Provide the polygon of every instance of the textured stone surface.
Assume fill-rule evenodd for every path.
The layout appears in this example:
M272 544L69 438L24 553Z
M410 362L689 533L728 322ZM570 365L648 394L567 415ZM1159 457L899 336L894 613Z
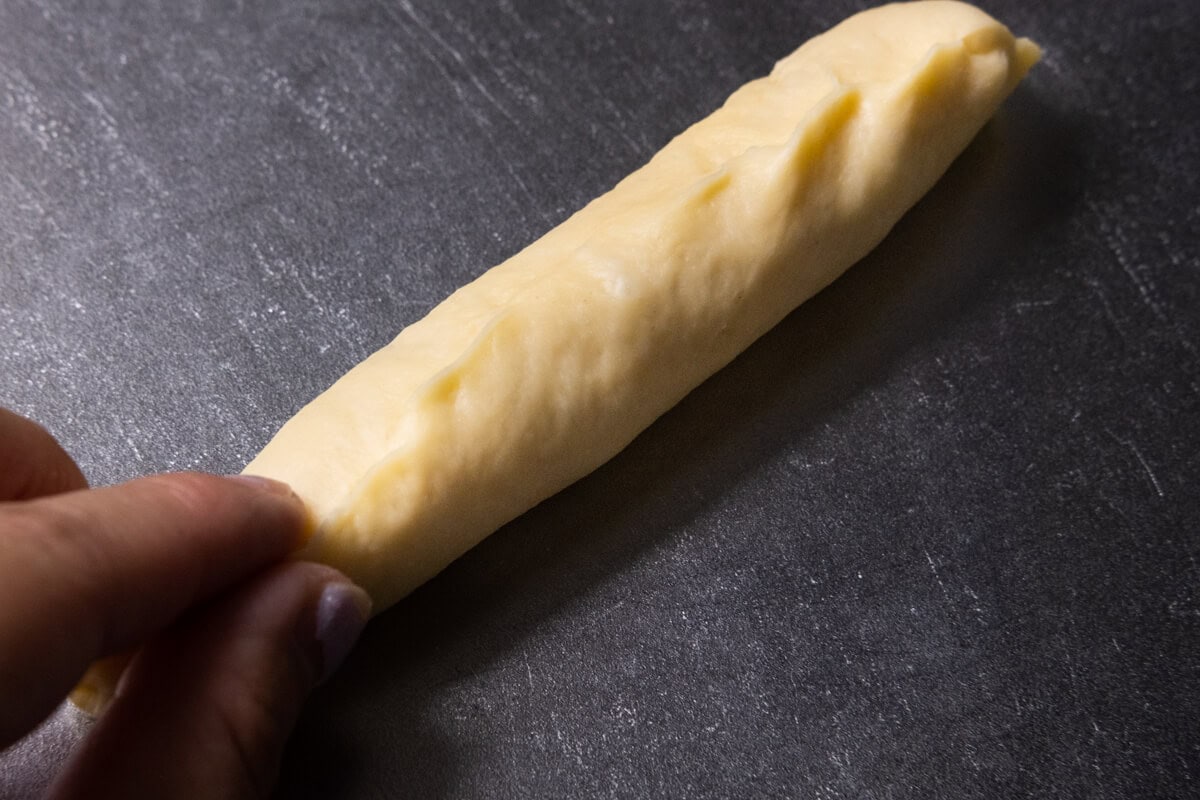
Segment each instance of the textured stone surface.
M986 8L1047 48L1045 61L941 183L877 252L685 400L613 462L507 527L373 625L338 677L315 696L288 751L281 797L506 797L515 796L1106 797L1195 795L1200 777L1200 492L1200 297L1196 23L1190 1L1031 4L997 0ZM449 292L547 230L798 44L861 6L845 2L430 1L108 3L12 0L0 10L0 401L52 428L97 484L173 468L237 471L294 410ZM75 732L77 719L60 714L35 739L0 757L0 796L24 795Z

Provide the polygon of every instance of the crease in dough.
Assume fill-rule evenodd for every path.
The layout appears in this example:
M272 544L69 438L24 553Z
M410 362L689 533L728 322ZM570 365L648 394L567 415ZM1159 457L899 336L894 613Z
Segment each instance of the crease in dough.
M950 0L884 5L856 15L781 60L768 77L744 85L716 112L679 135L643 166L532 245L459 290L352 370L288 422L245 471L284 480L310 505L317 529L301 556L333 564L367 589L381 611L431 577L493 530L608 460L683 396L870 250L941 175L1038 58L1039 50L976 8Z

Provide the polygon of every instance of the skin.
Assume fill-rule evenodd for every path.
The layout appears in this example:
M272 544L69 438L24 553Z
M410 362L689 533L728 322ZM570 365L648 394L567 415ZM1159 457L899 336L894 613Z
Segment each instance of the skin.
M303 542L307 524L305 509L285 485L271 481L192 474L158 475L107 488L89 489L79 468L48 432L27 419L0 408L0 749L17 740L54 710L95 659L136 651L110 709L97 721L50 791L49 797L266 797L275 783L283 747L307 695L334 668L341 653L326 653L317 637L317 605L326 589L353 599L352 637L364 622L370 601L344 575L326 566L284 559Z

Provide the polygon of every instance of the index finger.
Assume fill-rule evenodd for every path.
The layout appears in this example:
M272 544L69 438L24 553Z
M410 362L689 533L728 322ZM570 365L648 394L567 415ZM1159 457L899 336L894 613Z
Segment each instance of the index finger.
M280 483L193 474L179 474L142 479L114 487L69 493L26 502L0 504L0 665L0 684L8 696L0 707L0 746L16 737L50 711L95 658L131 648L169 626L189 609L293 551L302 542L307 516L302 504Z

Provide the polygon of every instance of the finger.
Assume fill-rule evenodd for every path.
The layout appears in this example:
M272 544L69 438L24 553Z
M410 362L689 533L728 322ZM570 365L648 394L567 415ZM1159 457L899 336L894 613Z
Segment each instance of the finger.
M19 500L54 494L87 487L87 481L73 460L46 429L34 422L9 410L0 408L0 500Z
M371 613L368 595L330 567L294 561L271 570L146 647L129 668L116 700L95 726L61 776L49 796L102 798L155 797L219 798L267 797L276 780L283 746L311 689L338 666Z
M20 503L0 504L0 664L0 685L8 696L0 708L0 747L48 714L94 659L127 650L168 626L187 609L292 552L303 539L307 512L284 485L195 474L181 474L142 479L115 487L71 493Z

